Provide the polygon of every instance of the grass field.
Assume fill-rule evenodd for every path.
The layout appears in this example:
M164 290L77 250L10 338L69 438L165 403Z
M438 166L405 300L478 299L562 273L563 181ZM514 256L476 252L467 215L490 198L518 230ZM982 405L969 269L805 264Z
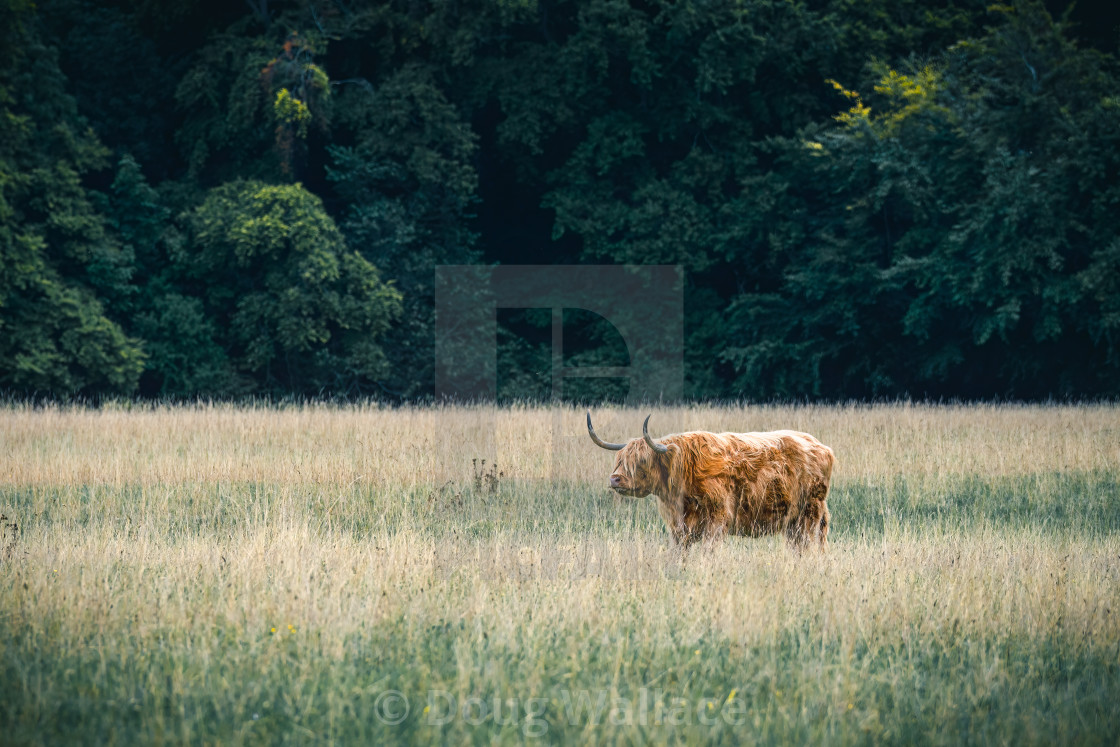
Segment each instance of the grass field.
M587 440L582 409L190 408L0 408L0 741L7 743L231 743L540 742L1039 744L1116 744L1120 738L1120 407L950 407L884 405L843 407L667 407L654 410L654 431L800 429L814 434L836 451L829 553L796 558L779 538L731 540L678 561L652 499L616 499L605 487L613 457ZM616 408L596 411L596 430L609 441L639 435L644 412Z

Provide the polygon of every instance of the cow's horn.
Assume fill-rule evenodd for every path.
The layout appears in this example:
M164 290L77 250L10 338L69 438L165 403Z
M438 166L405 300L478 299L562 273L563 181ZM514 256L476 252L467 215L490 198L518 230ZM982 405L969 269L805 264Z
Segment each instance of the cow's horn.
M657 453L666 453L668 450L668 446L656 443L648 434L648 423L651 415L648 415L643 424L643 436L647 444Z
M590 437L595 444L605 449L617 451L623 449L626 444L620 444L605 442L598 437L593 428L591 420L590 412L588 409L587 414L587 425Z

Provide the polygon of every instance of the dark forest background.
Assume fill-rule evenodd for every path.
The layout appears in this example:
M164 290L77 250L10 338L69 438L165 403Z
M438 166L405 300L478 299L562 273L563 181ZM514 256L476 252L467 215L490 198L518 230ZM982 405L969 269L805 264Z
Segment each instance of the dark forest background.
M1082 398L1120 395L1120 8L959 0L585 0L308 1L0 0L0 390L19 397L380 397L397 401L430 397L433 389L433 269L446 264L675 264L685 271L687 396L718 398ZM501 313L500 393L503 398L548 396L551 315L527 310ZM567 321L579 361L618 364L619 351L608 324L574 313Z

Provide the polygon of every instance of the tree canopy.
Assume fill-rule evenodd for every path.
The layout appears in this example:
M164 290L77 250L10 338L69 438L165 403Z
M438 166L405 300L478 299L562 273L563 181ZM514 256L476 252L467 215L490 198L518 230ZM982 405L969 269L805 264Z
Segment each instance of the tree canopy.
M929 397L989 398L1110 397L1120 394L1120 25L1116 13L1022 0L999 6L973 0L503 0L492 2L249 0L241 6L194 0L169 5L142 0L0 0L7 22L0 30L0 390L23 397L373 396L404 400L432 396L434 371L434 269L461 264L667 264L680 266L685 280L686 394L692 397L800 398ZM499 315L500 397L550 396L538 373L550 360L552 314L517 310ZM571 309L563 315L574 358L585 364L619 365L618 335ZM617 396L618 387L606 382L581 396Z

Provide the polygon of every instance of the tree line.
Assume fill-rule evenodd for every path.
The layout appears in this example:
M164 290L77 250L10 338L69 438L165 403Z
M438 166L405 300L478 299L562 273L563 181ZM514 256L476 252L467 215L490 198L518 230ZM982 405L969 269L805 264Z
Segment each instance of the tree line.
M458 264L671 264L685 272L686 395L699 398L1112 397L1120 393L1120 84L1115 17L1090 18L1033 0L998 5L970 0L247 0L243 5L197 0L168 4L147 0L0 0L6 22L0 25L0 390L19 397L375 397L413 401L433 394L434 267ZM524 309L499 315L499 396L549 396L551 314ZM608 326L572 313L570 332L580 361L618 366L620 352ZM607 382L581 392L587 398L617 396L625 385Z

